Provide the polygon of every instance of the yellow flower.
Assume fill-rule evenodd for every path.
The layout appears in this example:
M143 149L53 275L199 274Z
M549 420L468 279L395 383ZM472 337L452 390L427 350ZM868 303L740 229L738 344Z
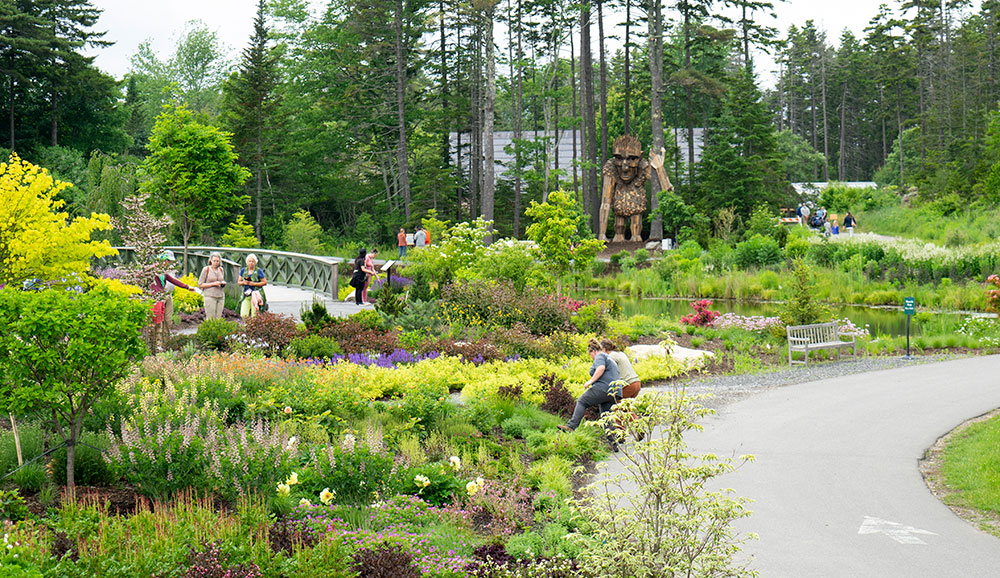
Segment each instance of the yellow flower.
M335 496L335 492L332 491L328 488L324 488L320 494L320 499L323 504L328 505L332 502Z
M453 470L457 472L461 469L461 459L457 456L451 456L450 461L450 465Z
M479 485L474 480L467 482L466 487L467 493L471 496L477 493L481 489Z
M300 499L299 506L311 506L311 504L309 500L305 498L301 498L303 499Z
M292 472L291 474L286 481L286 484L289 486L295 485L299 483L296 472Z
M416 485L422 488L425 488L431 484L430 480L427 476L419 474L415 476L414 481Z
M279 483L277 486L277 493L282 496L288 496L290 492L290 486L285 483Z

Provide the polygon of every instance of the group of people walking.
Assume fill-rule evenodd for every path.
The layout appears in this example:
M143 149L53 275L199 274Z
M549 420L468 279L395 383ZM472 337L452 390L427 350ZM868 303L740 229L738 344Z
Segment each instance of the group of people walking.
M620 400L637 396L641 388L641 382L626 353L617 349L612 341L606 338L602 340L591 339L588 345L588 353L593 361L589 371L590 377L584 384L587 388L577 401L572 415L567 424L558 426L562 431L574 431L581 423L587 410L592 407L597 407L600 414L607 412ZM608 440L613 450L617 452L617 444L613 436Z
M823 234L827 237L840 234L841 229L836 215L829 215L824 207L821 207L813 214L809 206L805 203L800 203L796 211L800 225L822 230ZM858 223L850 211L847 211L843 220L843 229L849 236L853 236L854 229Z

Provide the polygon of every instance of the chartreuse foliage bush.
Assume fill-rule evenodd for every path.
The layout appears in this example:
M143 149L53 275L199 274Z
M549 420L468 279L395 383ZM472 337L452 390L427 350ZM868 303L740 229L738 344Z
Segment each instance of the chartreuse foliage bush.
M61 211L66 202L56 197L72 184L54 180L47 170L23 161L15 154L11 154L9 160L0 164L0 264L0 285L18 283L29 278L52 280L74 273L83 273L89 270L91 258L116 254L109 242L90 239L94 232L111 230L110 216L103 214L93 214L89 217L70 218L68 213Z
M173 299L175 308L178 312L185 313L193 313L199 310L203 305L203 296L193 291L189 291L178 287L173 294ZM194 273L190 273L179 280L191 287L196 287L198 280Z

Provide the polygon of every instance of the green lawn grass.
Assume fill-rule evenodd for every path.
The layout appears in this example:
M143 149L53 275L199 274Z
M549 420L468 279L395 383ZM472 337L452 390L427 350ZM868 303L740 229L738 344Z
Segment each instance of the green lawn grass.
M957 493L950 495L947 501L954 505L964 506L1000 514L1000 416L996 416L988 420L973 424L955 436L944 451L943 458L942 472L946 485Z

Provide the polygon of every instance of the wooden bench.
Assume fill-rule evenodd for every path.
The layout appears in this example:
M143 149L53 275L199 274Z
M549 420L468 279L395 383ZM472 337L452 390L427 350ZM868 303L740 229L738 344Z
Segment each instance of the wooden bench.
M809 352L821 349L837 349L838 359L840 356L840 347L852 347L854 357L857 353L856 337L852 335L849 342L842 340L837 321L832 322L795 326L786 326L788 345L789 363L808 363ZM805 356L804 361L793 361L793 352L803 352Z

